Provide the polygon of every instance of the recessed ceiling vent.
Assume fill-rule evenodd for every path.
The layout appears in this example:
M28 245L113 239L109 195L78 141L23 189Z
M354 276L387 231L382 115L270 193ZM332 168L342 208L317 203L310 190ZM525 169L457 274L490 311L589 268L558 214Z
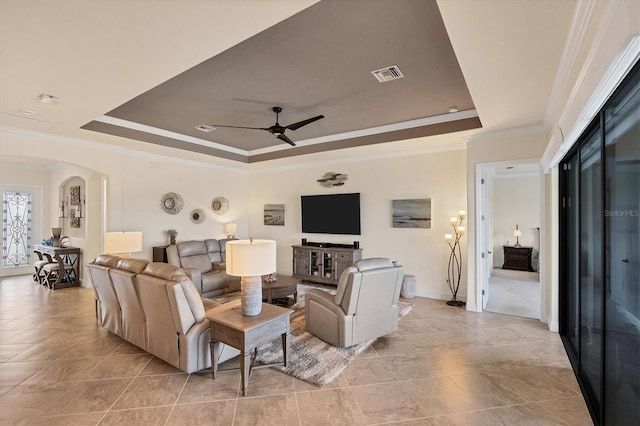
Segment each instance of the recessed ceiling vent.
M397 65L393 65L391 66L382 68L377 70L371 71L375 78L381 83L382 83L405 77L399 69Z

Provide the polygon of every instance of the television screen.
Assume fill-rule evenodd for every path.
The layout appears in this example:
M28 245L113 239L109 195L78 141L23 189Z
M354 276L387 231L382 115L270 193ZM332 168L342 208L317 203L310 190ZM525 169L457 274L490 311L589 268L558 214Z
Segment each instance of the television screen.
M302 226L302 232L307 233L338 234L360 235L361 231L360 212L360 193L350 193L348 194L316 195L301 196Z

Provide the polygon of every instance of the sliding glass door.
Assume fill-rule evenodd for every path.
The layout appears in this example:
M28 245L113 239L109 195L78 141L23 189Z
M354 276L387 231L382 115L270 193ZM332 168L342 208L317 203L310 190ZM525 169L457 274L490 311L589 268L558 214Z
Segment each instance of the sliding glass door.
M604 394L605 398L605 424L640 424L640 405L638 400L640 393L640 194L640 85L636 77L634 86L614 97L604 111L604 123L606 143L605 150L606 165L605 172L606 198L605 223L605 238L606 248L605 269L607 278L605 295L606 329L605 333L606 353Z
M601 401L601 376L603 327L602 312L602 285L603 281L602 270L602 163L601 152L602 144L600 126L596 126L579 150L580 169L579 178L580 185L579 208L580 245L579 260L580 282L579 286L580 314L580 349L579 353L581 373L588 379L588 390L599 405Z
M640 424L640 64L636 66L596 117L561 164L560 307L560 334L595 423L599 425L621 425Z

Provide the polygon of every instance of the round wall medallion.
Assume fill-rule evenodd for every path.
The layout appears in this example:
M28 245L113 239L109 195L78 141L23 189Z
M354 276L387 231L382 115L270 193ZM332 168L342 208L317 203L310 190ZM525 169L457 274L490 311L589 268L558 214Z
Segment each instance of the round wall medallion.
M170 214L174 215L180 212L184 206L184 202L181 196L176 193L171 192L164 195L161 201L161 208L166 212Z
M212 208L214 212L215 213L221 215L225 214L227 212L229 205L229 203L227 199L223 197L216 197L212 202Z
M191 219L193 223L199 224L203 222L205 218L205 212L201 209L196 209L191 212Z

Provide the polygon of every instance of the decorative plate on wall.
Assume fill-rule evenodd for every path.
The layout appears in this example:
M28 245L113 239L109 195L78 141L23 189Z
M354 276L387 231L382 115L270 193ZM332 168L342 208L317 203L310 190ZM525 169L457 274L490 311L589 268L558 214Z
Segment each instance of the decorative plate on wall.
M171 192L164 195L161 201L161 206L164 211L170 214L174 215L180 212L184 206L184 202L181 196L176 193Z
M228 209L229 205L229 203L227 199L223 197L216 197L212 202L212 208L215 214L222 215L226 213Z
M205 218L205 212L201 209L194 209L191 213L191 219L193 223L199 224L203 222Z

